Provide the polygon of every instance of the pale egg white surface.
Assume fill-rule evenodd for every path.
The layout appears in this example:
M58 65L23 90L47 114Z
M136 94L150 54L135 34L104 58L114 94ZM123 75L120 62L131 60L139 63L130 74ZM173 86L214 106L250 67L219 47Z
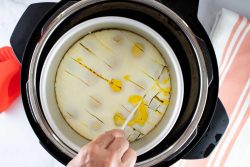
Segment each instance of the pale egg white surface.
M80 135L90 140L95 138L102 133L108 130L121 128L129 114L138 103L142 100L142 102L125 129L125 134L128 140L132 142L141 138L152 130L160 121L167 109L171 95L171 83L169 71L167 65L162 56L153 44L137 34L123 30L109 29L91 33L85 36L69 48L62 60L57 71L55 86L56 97L59 108L64 118L71 128L72 128Z

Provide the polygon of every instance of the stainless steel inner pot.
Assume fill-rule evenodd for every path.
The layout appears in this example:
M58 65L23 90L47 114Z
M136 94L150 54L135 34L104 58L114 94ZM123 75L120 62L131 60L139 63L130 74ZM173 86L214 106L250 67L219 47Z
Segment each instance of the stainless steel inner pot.
M208 89L208 80L207 71L204 59L204 56L196 37L187 24L175 13L171 10L165 6L155 1L131 0L133 2L141 3L141 4L149 6L158 10L165 14L175 22L185 34L193 49L195 53L198 64L199 70L200 79L199 92L199 96L194 114L193 115L192 120L182 134L169 148L164 151L153 157L140 162L136 162L136 166L151 166L156 164L166 159L174 157L177 153L184 149L195 135L197 126L200 120L203 113L206 102ZM71 6L64 10L56 17L50 23L44 31L33 53L29 69L28 81L26 85L27 93L30 106L33 115L35 119L47 137L60 151L64 153L70 157L74 157L77 153L69 147L58 138L55 134L53 130L48 124L43 114L42 109L39 104L38 95L38 90L36 82L37 78L37 73L38 65L40 57L46 43L58 26L67 18L78 11L87 6L92 5L98 2L105 2L106 0L88 0L84 1L80 1Z

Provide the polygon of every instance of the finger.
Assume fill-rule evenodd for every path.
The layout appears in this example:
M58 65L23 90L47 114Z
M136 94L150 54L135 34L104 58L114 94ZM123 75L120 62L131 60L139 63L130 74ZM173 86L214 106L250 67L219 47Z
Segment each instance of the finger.
M113 141L116 137L122 137L124 136L124 132L120 130L110 130L112 131L108 131L96 138L93 142L99 146L99 147L103 148L107 148Z
M115 138L113 142L108 146L107 150L113 152L111 153L115 153L118 157L119 158L121 158L125 152L126 152L129 147L129 143L126 138L122 137L117 137L119 138Z
M124 166L133 167L135 165L137 157L137 155L135 151L133 149L129 148L124 154L121 159L122 161L122 163L127 164Z
M119 129L114 129L109 131L105 132L107 133L110 133L116 137L124 137L125 135L124 131Z

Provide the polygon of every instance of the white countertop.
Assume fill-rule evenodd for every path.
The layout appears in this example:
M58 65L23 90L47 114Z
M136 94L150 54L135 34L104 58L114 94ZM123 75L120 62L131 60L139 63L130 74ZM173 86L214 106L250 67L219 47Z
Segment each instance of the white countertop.
M26 117L20 95L15 101L8 109L8 110L0 114L0 166L3 167L25 166L26 167L58 167L63 165L58 162L43 149L33 131ZM15 26L22 14L30 3L52 1L50 0L1 0L0 5L0 47L4 46L9 45L9 39L12 32ZM199 17L204 26L208 32L210 31L215 17L215 13L217 13L213 11L217 11L223 6L222 4L227 0L201 0L200 9ZM244 8L244 5L239 5L234 9L240 13L250 16L249 8ZM239 4L239 1L229 0L233 3L224 3L228 8L233 7L236 3ZM217 7L214 8L213 4L217 4ZM250 0L241 0L243 1L248 1ZM52 0L55 2L58 0Z

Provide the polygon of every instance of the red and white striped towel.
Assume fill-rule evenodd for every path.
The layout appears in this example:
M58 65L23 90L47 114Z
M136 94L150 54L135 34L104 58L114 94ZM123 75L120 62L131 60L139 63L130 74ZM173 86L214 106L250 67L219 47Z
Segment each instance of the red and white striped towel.
M193 167L245 167L250 166L250 20L233 12L223 8L218 15L214 26L210 36L212 42L215 50L219 66L220 84L219 97L222 101L228 114L230 120L229 125L224 135L216 148L208 158L200 160L181 160L172 166Z

